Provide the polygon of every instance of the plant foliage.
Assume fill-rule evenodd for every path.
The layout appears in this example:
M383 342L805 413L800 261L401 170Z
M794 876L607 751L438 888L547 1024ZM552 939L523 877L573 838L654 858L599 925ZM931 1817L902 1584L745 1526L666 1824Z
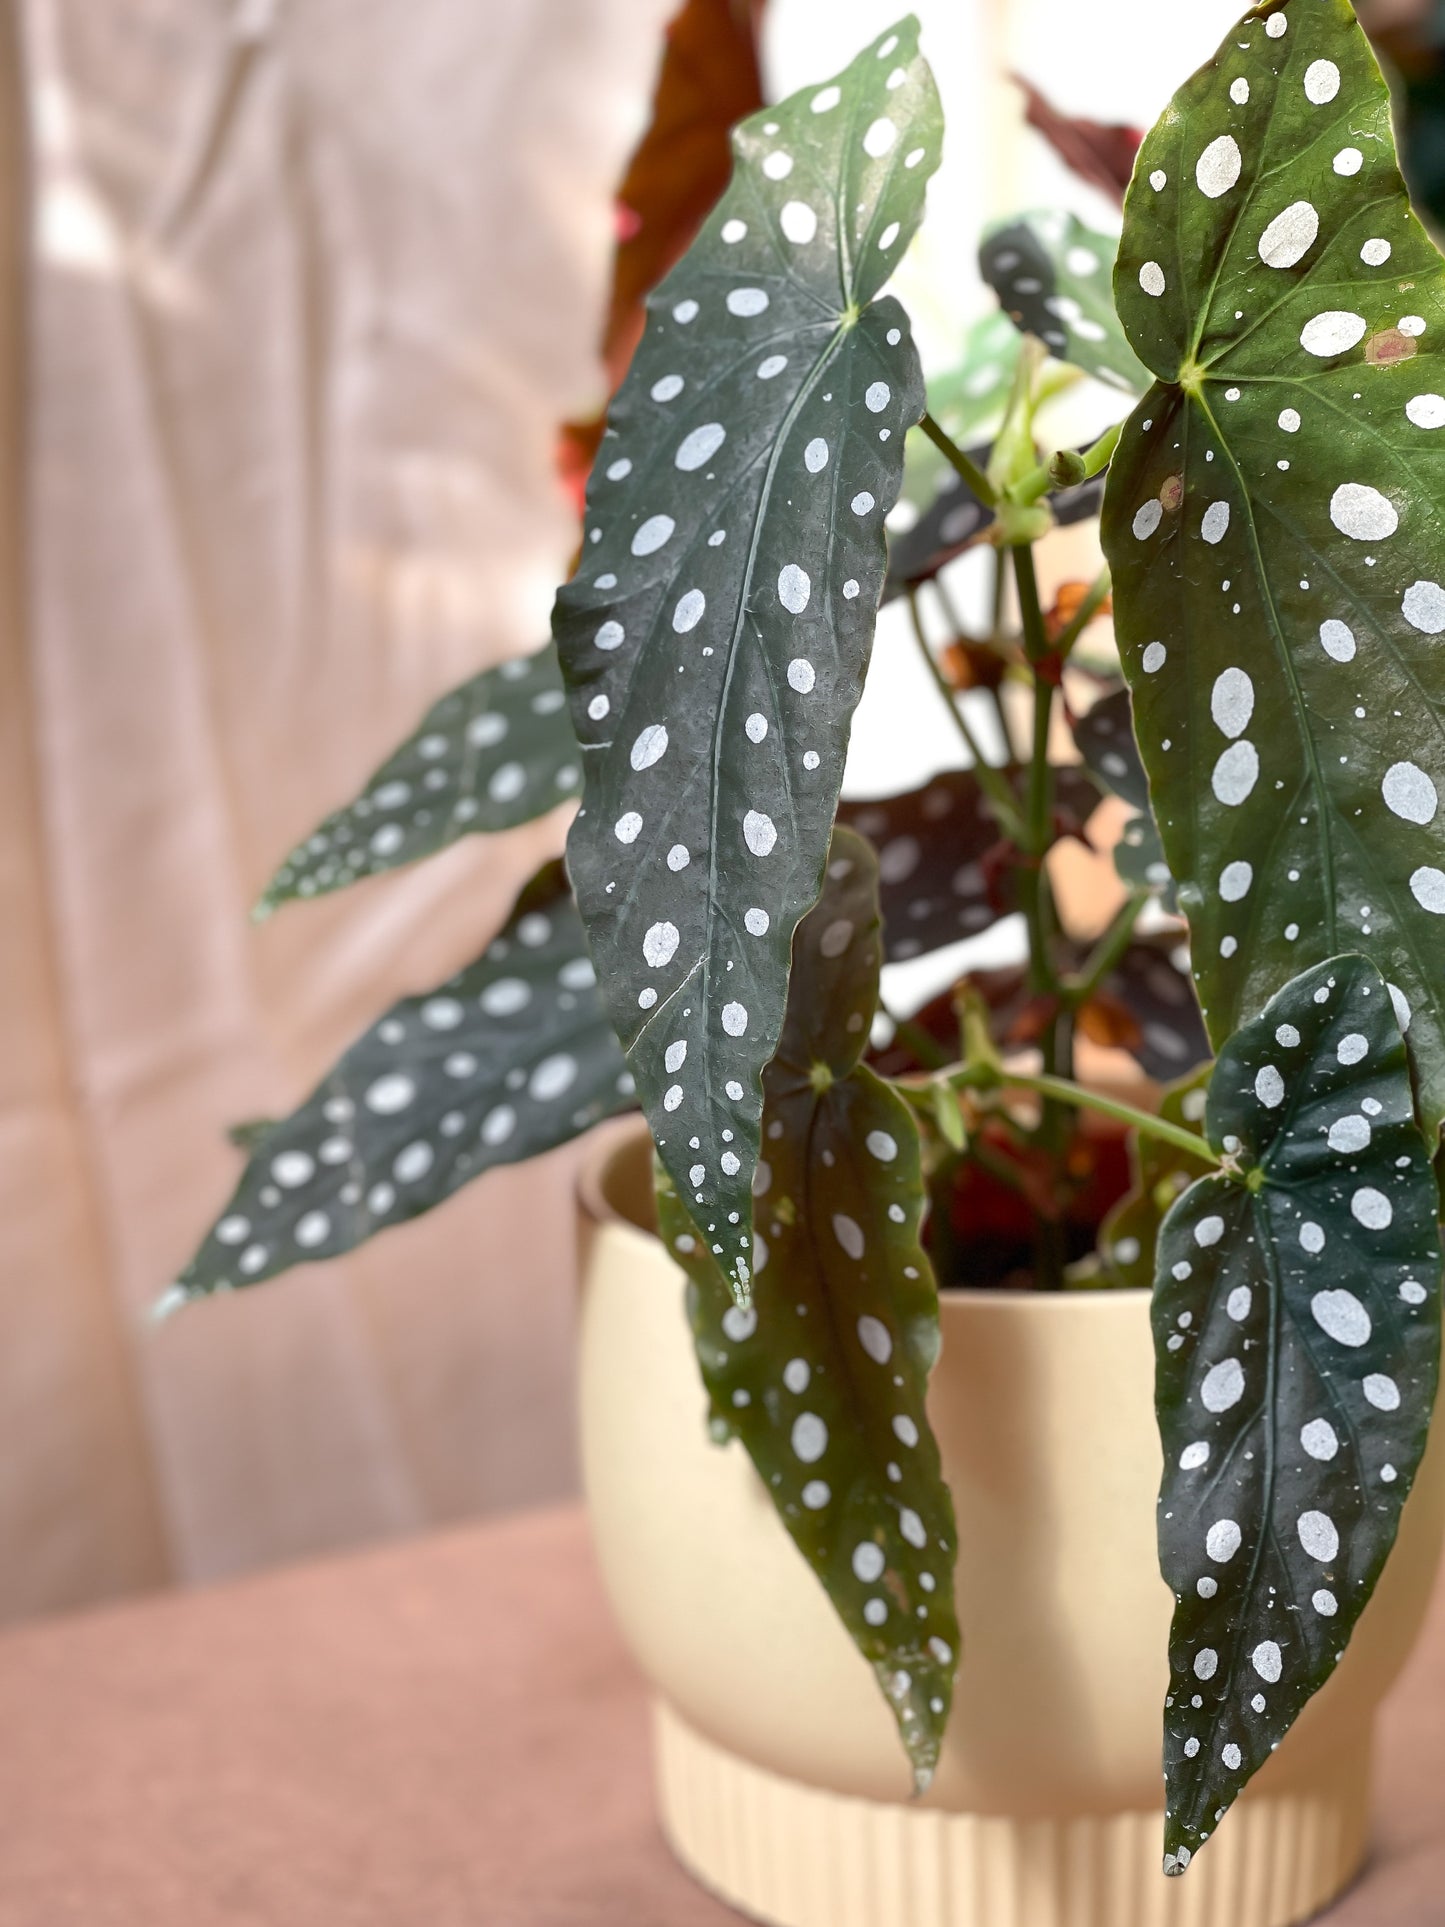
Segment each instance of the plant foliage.
M882 522L899 494L905 433L923 411L922 381L902 308L878 295L921 218L925 183L938 161L942 119L911 19L877 39L842 75L746 122L734 134L734 179L686 258L649 301L650 318L592 474L583 565L559 596L554 624L584 757L585 803L569 839L569 861L610 1015L626 1048L661 1156L702 1233L721 1242L734 1291L746 1296L762 1073L781 1032L793 929L819 892L851 719L866 668L887 555Z
M405 742L377 769L354 801L329 816L286 858L260 900L257 915L266 916L286 901L318 896L429 856L468 834L501 831L525 823L581 793L581 757L569 718L554 646L549 642L542 650L479 673L435 703Z
M797 929L788 1012L777 1055L765 1073L765 1155L757 1169L758 1228L754 1240L754 1303L743 1310L665 1176L659 1192L664 1235L688 1272L690 1314L715 1419L747 1449L781 1518L821 1581L889 1701L921 1791L933 1775L951 1700L960 1640L952 1585L957 1546L953 1510L926 1412L925 1391L939 1348L937 1290L919 1235L924 1202L917 1127L906 1104L859 1060L876 1010L882 953L876 857L862 839L842 827L835 833L822 899Z
M661 1222L681 1264L716 1431L737 1435L892 1706L920 1788L938 1759L958 1655L955 1520L924 1403L940 1336L936 1283L1151 1284L1165 1461L1160 1558L1176 1598L1166 1730L1166 1871L1180 1874L1336 1664L1388 1556L1431 1421L1440 1345L1440 1200L1431 1162L1445 1108L1445 872L1438 807L1445 776L1445 272L1399 181L1384 84L1346 0L1261 0L1172 103L1141 149L1118 246L1066 216L1028 215L987 237L982 262L1006 312L973 329L929 416L906 315L880 292L919 224L942 121L912 19L876 39L846 71L737 127L725 193L722 119L757 103L756 3L686 0L630 181L608 345L613 380L632 357L591 475L580 564L556 602L555 646L469 681L281 869L263 908L427 855L469 830L502 830L584 791L569 846L577 896L552 864L471 968L386 1013L292 1117L238 1128L250 1161L233 1200L170 1296L172 1303L347 1250L495 1165L551 1147L640 1096L658 1147ZM904 795L838 808L845 750L881 603L906 606L966 764ZM1100 787L1134 808L1115 860L1136 889L1087 943L1054 896L1060 841L1086 839ZM1103 523L1128 692L1074 647L1109 603L1109 577L1043 598L1033 550L1057 525L1095 515L1108 467ZM1022 961L968 974L912 1016L880 1010L879 973L1013 916L1027 939ZM1051 355L1144 400L1088 449L1049 449L1039 411L1077 376ZM1140 1108L1075 1081L1077 1039L1123 1051L1168 1088ZM1064 120L1035 99L1034 120L1099 179L1120 178L1132 135ZM996 549L991 619L964 632L940 573L966 547ZM915 524L886 543L906 459ZM1090 1106L1132 1126L1132 1188L1117 1128L1080 1124ZM995 767L974 732L985 704L1007 751ZM1071 708L1081 675L1109 690L1083 717ZM954 640L936 657L923 614L946 618Z
M1403 1041L1385 982L1369 961L1352 955L1327 962L1293 980L1223 1048L1210 1087L1205 1131L1226 1170L1198 1180L1168 1214L1159 1241L1153 1314L1165 1469L1160 1508L1161 1563L1176 1599L1165 1729L1166 1872L1180 1872L1337 1664L1386 1560L1425 1445L1439 1371L1440 1193L1415 1113Z
M1413 215L1395 161L1386 86L1346 0L1292 0L1255 9L1180 94L1145 143L1129 197L1116 281L1119 309L1135 350L1158 379L1127 426L1110 478L1103 533L1115 578L1119 638L1164 848L1191 923L1202 1004L1217 1044L1304 967L1347 949L1378 962L1408 1033L1430 1129L1445 1113L1445 976L1438 968L1445 904L1439 845L1439 787L1445 783L1445 598L1441 562L1445 493L1445 277L1439 255Z
M428 1211L487 1170L544 1152L633 1103L631 1078L601 1006L581 926L559 863L546 866L521 895L505 928L475 963L430 993L401 1000L357 1041L292 1116L264 1127L228 1206L176 1282L172 1301L261 1282L298 1264L335 1257L393 1226Z
M601 350L609 395L620 386L645 325L645 297L681 256L725 188L731 164L730 132L734 124L763 105L758 41L765 0L686 0L668 26L648 128L630 161L616 199L617 244ZM559 467L580 498L605 425L602 414L564 426L560 440Z
M1053 354L1131 396L1147 388L1149 377L1129 343L1114 306L1111 281L1117 243L1111 238L1091 229L1073 216L1039 211L997 226L986 236L980 251L981 272L1018 328L1041 339Z

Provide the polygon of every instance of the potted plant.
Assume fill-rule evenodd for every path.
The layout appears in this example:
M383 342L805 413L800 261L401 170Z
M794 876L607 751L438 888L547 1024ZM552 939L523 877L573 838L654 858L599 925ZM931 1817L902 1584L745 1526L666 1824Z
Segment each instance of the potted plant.
M1047 215L987 236L982 261L1016 329L983 323L933 415L902 307L881 291L920 223L943 123L913 21L900 21L839 75L741 121L724 194L654 293L592 467L578 567L558 596L552 645L448 695L362 792L291 855L265 901L309 896L581 796L568 844L472 967L386 1013L292 1117L259 1129L239 1188L167 1304L331 1256L438 1203L461 1183L640 1104L655 1144L659 1242L635 1139L589 1180L592 1281L584 1314L584 1434L604 1567L641 1660L662 1691L661 1788L671 1837L705 1878L768 1920L884 1920L1140 1922L1171 1918L1140 1873L1156 1814L1163 1688L1164 1873L1199 1867L1192 1919L1275 1924L1305 1917L1349 1880L1363 1852L1372 1710L1414 1636L1440 1544L1442 1473L1424 1458L1439 1365L1440 1203L1434 1161L1445 1096L1441 714L1442 266L1397 173L1385 85L1347 0L1261 0L1168 106L1137 154L1118 243ZM906 595L968 766L905 797L839 808L843 760L882 598ZM1085 829L1100 784L1133 806L1123 908L1091 946L1063 928L1051 878L1054 846ZM1020 912L1026 965L973 977L908 1023L879 1012L879 970ZM922 622L944 564L971 545L997 560L993 623L933 655ZM1041 446L1045 403L1083 370L1139 398L1129 420L1082 451ZM1034 552L1058 522L1099 510L1110 573L1045 607ZM1080 1035L1124 1045L1160 1082L1102 1086L1075 1075ZM716 1440L740 1440L747 1458L705 1445L676 1290L679 1266ZM1122 679L1083 638L1112 593ZM889 545L884 524L906 484L924 513ZM1157 1563L1141 1539L1162 1448ZM1062 716L1083 763L1054 763ZM984 753L981 704L1005 753Z

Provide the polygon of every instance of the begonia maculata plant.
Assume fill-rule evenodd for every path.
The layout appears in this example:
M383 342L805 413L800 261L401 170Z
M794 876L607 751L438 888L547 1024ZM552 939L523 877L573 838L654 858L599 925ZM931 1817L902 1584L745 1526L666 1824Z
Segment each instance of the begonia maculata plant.
M665 55L656 125L628 174L636 200L665 175L666 233L633 207L608 344L626 370L596 444L575 571L557 596L553 640L446 695L370 782L287 858L263 905L321 894L579 799L566 854L531 881L502 932L458 976L385 1012L292 1116L251 1132L246 1173L167 1305L336 1255L437 1205L464 1183L640 1105L656 1143L660 1231L679 1261L716 1434L739 1439L890 1703L920 1787L937 1761L961 1654L952 1578L962 1551L925 1404L943 1289L1152 1290L1163 1473L1160 1562L1176 1599L1164 1728L1167 1872L1180 1874L1337 1664L1386 1562L1426 1441L1438 1375L1441 1254L1435 1156L1445 1097L1445 272L1398 173L1386 85L1347 0L1266 0L1244 16L1142 141L1115 239L1063 215L1030 214L985 236L981 264L1001 306L968 329L958 366L926 384L904 307L884 290L922 221L944 122L914 21L901 20L834 77L750 114L758 6L688 0ZM959 740L959 766L898 797L840 803L845 757L883 602L901 598ZM1103 794L1122 799L1121 908L1090 942L1068 927L1055 892L1055 846L1089 834ZM911 1017L881 1009L880 973L1018 915L1028 943L1018 967L975 972ZM1101 515L1105 573L1044 599L1035 557L1057 526ZM1048 407L1066 387L1135 407L1085 449L1048 445ZM961 622L946 571L968 551L992 566L991 618ZM1133 1053L1134 1088L1078 1081L1080 1036ZM1065 133L1036 96L1030 113L1098 167L1118 165L1124 129ZM728 81L726 114L706 117L708 36Z

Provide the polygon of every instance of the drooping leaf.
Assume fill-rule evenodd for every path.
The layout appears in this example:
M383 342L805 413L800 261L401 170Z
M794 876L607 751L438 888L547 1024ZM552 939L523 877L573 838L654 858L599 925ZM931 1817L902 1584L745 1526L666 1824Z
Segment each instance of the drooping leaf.
M568 715L554 644L550 642L531 656L510 660L473 677L433 705L407 740L376 770L357 799L326 818L288 857L262 895L256 914L265 916L288 900L318 896L431 855L469 833L502 831L529 821L581 792L581 757Z
M1403 1041L1384 979L1367 959L1347 955L1293 979L1221 1052L1207 1099L1206 1133L1227 1171L1199 1180L1170 1212L1159 1242L1154 1305L1158 1407L1166 1464L1159 1512L1161 1565L1176 1598L1165 1728L1166 1872L1180 1872L1337 1664L1385 1563L1425 1445L1440 1364L1440 1202L1428 1148L1416 1121Z
M559 597L554 623L584 758L586 802L569 839L570 865L610 1013L627 1049L658 1147L700 1229L722 1240L735 1289L745 1295L762 1073L781 1029L792 933L820 889L849 727L867 663L885 564L883 522L898 493L905 431L922 413L922 381L902 308L876 296L915 230L942 138L936 95L911 19L882 36L833 82L806 90L736 131L734 179L690 253L648 303L650 317L592 477L583 565Z
M971 324L965 334L959 361L944 373L933 376L927 384L928 411L955 444L964 448L990 437L1001 426L1014 380L1022 344L1020 335L1007 317L994 310ZM921 510L932 504L948 477L954 473L941 453L920 429L911 429L907 439L903 497Z
M1122 204L1143 134L1133 126L1101 123L1085 117L1064 115L1029 81L1015 74L1012 78L1025 94L1025 117L1028 124L1043 135L1066 165L1084 180Z
M266 1129L231 1199L164 1303L261 1282L299 1264L334 1257L441 1203L464 1184L492 1169L551 1149L633 1103L631 1079L600 1001L580 921L560 864L548 864L524 891L504 929L476 962L431 993L402 999L357 1041L297 1111Z
M1164 1120L1195 1132L1200 1136L1200 1157L1195 1160L1174 1145L1140 1133L1132 1133L1131 1152L1134 1185L1104 1221L1099 1237L1099 1251L1112 1283L1123 1287L1149 1290L1153 1288L1159 1232L1170 1209L1201 1173L1201 1165L1210 1161L1202 1130L1212 1065L1206 1064L1165 1090L1158 1108Z
M980 933L1016 908L1014 858L998 827L975 775L968 770L944 772L922 788L893 798L841 803L837 819L867 837L878 853L887 962L906 961ZM1084 772L1067 765L1056 772L1056 796L1061 830L1080 835L1099 798ZM1022 771L1011 772L1022 793Z
M842 827L835 836L822 900L798 928L788 1014L777 1057L765 1072L765 1159L758 1164L753 1305L743 1311L664 1174L659 1197L664 1235L690 1276L689 1310L716 1423L742 1440L783 1520L878 1679L899 1727L920 1791L933 1775L951 1701L960 1638L954 1600L955 1522L924 1400L939 1347L937 1290L919 1235L924 1199L917 1128L906 1105L859 1061L876 1007L881 956L876 863L866 843Z
M686 0L668 26L649 125L632 157L618 192L612 285L601 347L609 395L620 386L644 328L644 299L682 255L726 186L731 164L729 134L734 125L763 105L758 42L764 0ZM581 507L586 479L602 437L605 417L600 413L592 419L567 424L562 431L558 465Z
M1445 974L1438 968L1445 904L1438 798L1445 775L1445 572L1440 563L1445 514L1445 276L1439 255L1409 210L1394 158L1386 87L1345 0L1291 0L1254 11L1180 93L1145 145L1128 205L1116 286L1123 322L1158 381L1127 427L1111 473L1103 532L1116 584L1117 628L1164 848L1193 928L1196 972L1211 1033L1218 1043L1300 969L1347 948L1372 956L1396 990L1432 1131L1445 1111Z
M1032 213L994 228L985 237L980 252L981 272L1018 328L1041 339L1053 354L1127 394L1138 395L1148 386L1150 377L1127 341L1115 310L1111 281L1117 242L1063 213Z

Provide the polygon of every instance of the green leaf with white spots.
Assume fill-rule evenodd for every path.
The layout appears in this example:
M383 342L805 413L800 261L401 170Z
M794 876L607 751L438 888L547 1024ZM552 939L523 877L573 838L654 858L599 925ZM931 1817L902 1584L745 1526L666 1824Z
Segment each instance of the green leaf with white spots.
M1416 1122L1404 1045L1385 981L1366 958L1344 955L1297 977L1221 1051L1207 1098L1206 1135L1227 1168L1196 1183L1169 1214L1160 1237L1153 1314L1165 1473L1158 1512L1162 1570L1176 1597L1165 1722L1166 1872L1180 1872L1337 1664L1388 1556L1424 1448L1437 1385L1440 1336L1439 1195L1426 1142Z
M1338 952L1357 949L1380 965L1405 1023L1428 1129L1445 1114L1445 877L1438 801L1445 764L1445 280L1439 254L1411 213L1395 162L1387 89L1346 0L1288 0L1254 10L1180 93L1145 143L1127 205L1115 290L1126 329L1158 380L1129 423L1111 469L1102 534L1115 579L1116 626L1165 852L1192 926L1200 996L1216 1044L1302 968Z
M581 791L581 756L568 715L554 643L548 642L540 651L477 674L433 705L407 740L374 773L357 799L326 818L312 835L294 849L269 884L256 909L265 916L289 900L319 896L434 854L469 833L504 831L534 819Z
M1084 714L1073 721L1072 735L1087 766L1108 790L1143 813L1149 809L1148 783L1134 735L1131 700L1128 691L1120 689L1100 699Z
M261 1282L298 1264L331 1258L431 1209L486 1171L551 1149L634 1103L631 1078L601 1004L581 924L560 863L545 867L521 895L506 926L477 961L431 993L402 999L357 1041L296 1113L266 1128L225 1211L162 1304Z
M1125 823L1113 853L1116 870L1122 882L1130 889L1145 888L1156 894L1164 908L1172 914L1177 914L1179 909L1177 891L1165 854L1158 827L1151 813L1140 813Z
M1210 1059L1211 1052L1187 967L1187 948L1166 931L1134 938L1102 987L1117 997L1137 1021L1141 1034L1138 1042L1123 1042L1148 1076L1161 1082L1178 1079Z
M1126 823L1113 853L1118 875L1131 888L1145 888L1156 894L1171 913L1178 911L1177 895L1151 805L1147 779L1134 732L1129 691L1122 690L1099 701L1073 724L1073 733L1082 757L1102 785L1133 807L1137 814Z
M1010 396L1021 349L1021 337L1009 318L995 311L974 322L966 332L959 363L927 382L928 412L957 446L966 448L993 435L1001 425ZM903 497L921 511L932 505L945 481L956 473L921 429L911 429L907 439Z
M1059 212L1034 212L989 230L980 249L980 270L1018 330L1041 338L1052 354L1130 396L1144 392L1150 377L1126 339L1113 303L1112 278L1117 241L1089 228L1073 216Z
M921 1791L932 1777L951 1703L960 1636L954 1601L955 1521L924 1399L939 1347L937 1291L919 1235L924 1199L917 1128L906 1105L859 1061L877 1005L881 944L876 858L863 840L841 827L835 835L823 899L798 929L788 1015L777 1057L765 1072L765 1161L758 1165L753 1305L741 1310L664 1174L659 1196L663 1234L690 1275L689 1311L716 1422L742 1440L789 1532L822 1584L889 1701Z
M949 468L932 503L907 530L891 534L888 571L882 597L885 605L924 581L931 581L965 549L977 544L998 519L995 510L979 501L956 471ZM1099 516L1105 485L1100 477L1052 494L1047 499L1049 508L1059 526L1068 526ZM965 450L980 469L988 466L993 450L988 444Z
M1213 1066L1209 1063L1167 1089L1158 1108L1164 1120L1200 1135L1200 1156L1196 1160L1172 1144L1142 1133L1134 1133L1130 1144L1134 1186L1106 1218L1099 1235L1099 1251L1113 1284L1148 1290L1153 1286L1159 1231L1168 1212L1200 1174L1201 1164L1212 1161L1202 1135L1207 1093Z
M922 788L898 796L841 803L837 820L867 837L878 854L887 963L911 960L981 933L1017 908L1017 855L1000 830L988 799L972 770L943 771ZM1081 834L1098 801L1098 792L1082 770L1069 764L1055 771L1056 814L1061 833ZM1003 773L1017 791L1022 811L1027 785L1027 772L1011 764Z
M886 559L884 520L899 494L906 431L922 414L923 385L904 310L878 294L917 227L943 133L935 89L910 18L880 37L842 74L744 122L734 135L734 178L688 254L650 299L648 325L610 419L589 488L583 563L558 598L554 623L583 757L586 796L569 841L569 863L610 1014L627 1050L658 1148L694 1219L720 1243L734 1291L745 1297L763 1067L773 1054L783 1019L793 931L819 892L853 713L867 667Z

